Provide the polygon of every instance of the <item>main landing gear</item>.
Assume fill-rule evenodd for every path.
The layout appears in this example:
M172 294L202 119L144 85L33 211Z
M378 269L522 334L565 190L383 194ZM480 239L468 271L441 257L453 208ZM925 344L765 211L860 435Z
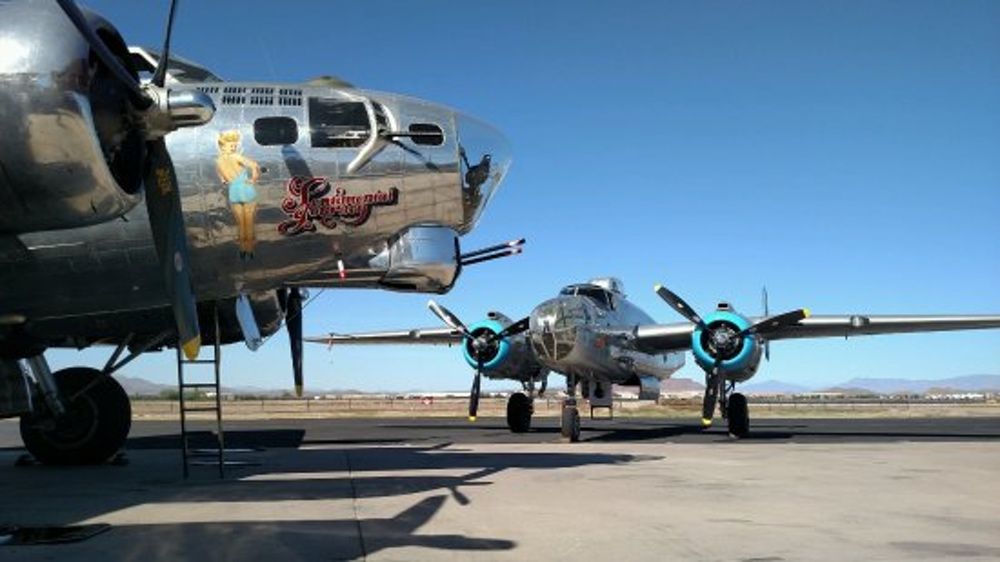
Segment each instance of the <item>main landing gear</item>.
M703 403L702 424L705 429L711 426L716 403L718 400L720 412L726 420L729 434L734 438L742 438L748 436L750 425L749 411L747 398L742 394L734 391L736 382L728 382L719 375L708 375L706 382L706 389Z
M748 404L746 397L740 393L734 393L727 399L726 416L728 427L728 431L730 435L736 438L744 438L749 432L750 422Z
M533 413L533 401L521 391L510 396L508 400L506 416L508 426L511 432L516 433L524 433L530 431L531 420Z
M98 464L106 461L118 452L125 443L131 424L131 410L129 398L118 381L96 369L81 367L73 367L52 373L64 406L64 414L56 416L47 413L40 415L23 415L20 421L20 433L25 446L34 458L43 464L66 465Z
M20 422L20 433L25 446L39 463L58 465L104 464L124 447L131 426L131 404L126 392L112 374L148 350L164 343L172 332L164 332L140 344L133 345L133 336L126 337L118 346L103 369L72 367L52 373L42 354L23 360L34 379L34 402L31 408L22 412ZM20 368L15 360L6 360L4 366ZM127 348L130 353L121 358Z
M531 421L534 411L534 407L533 400L535 396L535 379L531 378L523 383L524 388L524 392L516 392L508 398L506 417L508 426L511 432L516 433L525 433L529 431L531 426ZM545 391L547 379L543 378L537 395L540 397Z

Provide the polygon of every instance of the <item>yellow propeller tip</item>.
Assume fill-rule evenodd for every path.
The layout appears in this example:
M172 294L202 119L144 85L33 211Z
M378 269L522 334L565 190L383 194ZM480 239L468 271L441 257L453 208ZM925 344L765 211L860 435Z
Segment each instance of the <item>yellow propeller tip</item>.
M469 416L468 418L470 422L475 422L477 418L476 416Z
M654 292L658 292L662 287L662 285L658 283L656 284L654 284Z
M182 350L185 356L189 360L193 360L197 358L199 354L201 345L201 341L200 334L182 344Z
M714 421L710 418L702 418L701 422L702 422L703 427L710 427Z
M805 318L809 318L811 316L811 312L808 308L804 308L806 309L803 309L804 316Z

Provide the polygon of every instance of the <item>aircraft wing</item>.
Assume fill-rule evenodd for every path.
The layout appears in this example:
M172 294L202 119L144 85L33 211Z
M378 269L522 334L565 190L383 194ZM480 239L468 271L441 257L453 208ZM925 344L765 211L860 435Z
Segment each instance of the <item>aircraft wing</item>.
M831 337L845 337L886 334L1000 328L1000 315L827 315L807 317L795 324L782 327L768 332L766 339L771 340ZM696 326L689 323L640 325L627 337L637 349L648 352L680 351L691 348L691 335ZM749 318L751 323L756 323L764 318Z
M450 345L460 343L463 338L463 334L457 330L447 327L435 327L393 331L347 334L339 334L333 333L323 336L305 338L305 341L330 345L338 344L361 345L408 344L443 345Z
M768 333L767 340L828 337L846 337L868 335L1000 328L1000 315L962 315L948 316L910 315L828 315L824 316L812 316L801 320L796 324L780 328Z

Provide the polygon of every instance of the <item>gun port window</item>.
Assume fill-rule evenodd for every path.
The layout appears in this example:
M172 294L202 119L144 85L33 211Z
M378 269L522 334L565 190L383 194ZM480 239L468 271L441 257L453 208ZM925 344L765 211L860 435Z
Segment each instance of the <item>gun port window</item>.
M257 119L254 123L254 137L257 143L262 146L277 145L288 145L295 144L298 138L298 126L294 119L287 117L267 117Z
M370 126L367 112L363 103L323 98L310 98L308 102L311 143L313 147L322 147L345 148L362 146L370 135Z
M412 123L408 128L410 133L414 133L411 138L414 143L420 145L439 146L444 143L444 137L443 130L438 125L426 123Z

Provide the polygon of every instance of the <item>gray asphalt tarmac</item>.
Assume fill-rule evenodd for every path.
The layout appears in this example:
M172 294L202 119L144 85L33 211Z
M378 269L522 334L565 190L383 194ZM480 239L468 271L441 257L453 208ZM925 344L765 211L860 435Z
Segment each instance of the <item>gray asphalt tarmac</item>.
M304 444L455 443L484 444L551 443L560 441L558 420L554 418L537 418L531 432L524 434L511 434L502 418L480 418L475 424L463 419L439 418L320 419L225 421L227 444L234 447L297 447ZM1000 441L1000 418L986 417L962 418L774 419L754 420L752 434L740 444L781 443L878 443L908 441ZM685 421L657 418L605 420L583 419L582 442L710 443L731 441L722 422L707 431L700 429L695 420ZM128 449L169 449L177 447L179 430L178 421L135 421L130 436ZM0 423L0 448L13 448L21 446L16 422ZM194 422L191 426L196 430L213 427L210 422Z
M109 530L81 542L60 545L0 546L0 560L418 560L758 560L1000 560L1000 418L821 420L757 420L751 438L732 442L721 428L703 432L691 423L657 419L586 422L581 444L560 443L555 420L540 420L536 432L513 436L501 420L396 419L232 421L227 424L227 446L249 449L229 456L248 465L230 468L222 481L211 467L194 467L190 480L181 478L176 422L136 422L128 446L128 464L73 468L15 465L21 454L16 421L0 421L0 524L29 528L106 524Z

